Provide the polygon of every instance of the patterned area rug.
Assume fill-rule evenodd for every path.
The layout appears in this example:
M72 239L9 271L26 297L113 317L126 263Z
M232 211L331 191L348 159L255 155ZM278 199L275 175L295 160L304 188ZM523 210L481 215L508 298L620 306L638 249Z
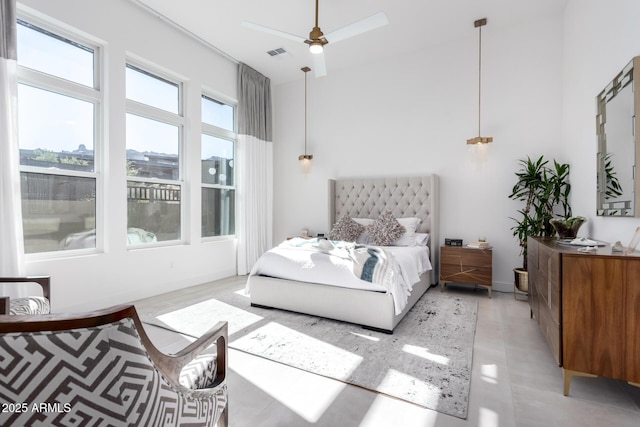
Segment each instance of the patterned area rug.
M206 300L161 314L142 313L143 320L147 323L169 328L187 335L200 336L217 320L227 320L229 324L229 347L404 400L443 413L465 419L467 414L477 310L477 303L431 290L420 299L391 335L367 330L352 324L280 310L251 307L248 298L242 290L220 292Z

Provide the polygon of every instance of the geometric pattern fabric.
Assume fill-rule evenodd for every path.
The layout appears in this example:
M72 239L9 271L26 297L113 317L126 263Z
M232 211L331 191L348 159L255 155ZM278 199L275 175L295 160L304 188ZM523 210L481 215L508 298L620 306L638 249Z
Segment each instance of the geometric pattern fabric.
M29 297L10 299L10 310L9 314L14 315L25 315L48 314L50 313L50 304L48 298L37 296Z
M227 404L227 389L225 381L215 390L193 390L172 382L158 371L145 350L131 318L126 318L113 323L83 329L0 334L0 401L5 405L0 415L0 426L181 426L215 426Z

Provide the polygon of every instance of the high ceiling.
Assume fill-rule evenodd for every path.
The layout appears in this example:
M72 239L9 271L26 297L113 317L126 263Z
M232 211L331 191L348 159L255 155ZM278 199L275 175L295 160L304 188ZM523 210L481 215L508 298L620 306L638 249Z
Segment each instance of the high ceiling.
M382 59L392 60L396 56L453 40L475 36L474 20L486 17L488 22L485 32L491 26L500 27L509 26L534 20L538 17L560 12L569 0L319 0L319 25L325 34L382 11L386 14L389 24L364 34L325 46L325 58L328 75L339 69ZM251 66L270 78L275 85L302 78L301 67L312 66L311 55L306 44L247 28L241 25L244 20L306 38L314 25L315 17L315 0L130 0L136 3L142 3L235 59ZM266 52L283 47L287 53L273 57Z

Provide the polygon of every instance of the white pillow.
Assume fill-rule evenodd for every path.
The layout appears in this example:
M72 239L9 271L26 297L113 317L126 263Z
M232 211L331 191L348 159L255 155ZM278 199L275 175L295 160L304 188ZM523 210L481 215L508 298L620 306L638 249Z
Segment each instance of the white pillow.
M416 246L416 230L421 221L420 218L410 217L408 218L396 218L399 223L406 229L405 233L399 238L390 245L394 246Z
M376 219L364 218L352 218L354 221L362 225L366 226L372 224L375 220Z
M365 226L365 231L356 239L356 243L360 244L369 245L373 245L374 241L371 235L367 232L366 227L371 224L376 220L368 218L351 218L356 222L361 225Z
M429 241L430 235L431 234L425 233L415 233L415 238L417 247L418 246L427 246Z

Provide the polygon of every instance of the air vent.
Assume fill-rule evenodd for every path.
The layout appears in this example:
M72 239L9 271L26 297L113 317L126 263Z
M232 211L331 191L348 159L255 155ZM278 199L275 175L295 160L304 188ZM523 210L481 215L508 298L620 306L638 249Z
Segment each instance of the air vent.
M288 55L288 52L283 48L278 48L273 50L267 51L267 55L268 54L272 57L274 57L282 55Z

